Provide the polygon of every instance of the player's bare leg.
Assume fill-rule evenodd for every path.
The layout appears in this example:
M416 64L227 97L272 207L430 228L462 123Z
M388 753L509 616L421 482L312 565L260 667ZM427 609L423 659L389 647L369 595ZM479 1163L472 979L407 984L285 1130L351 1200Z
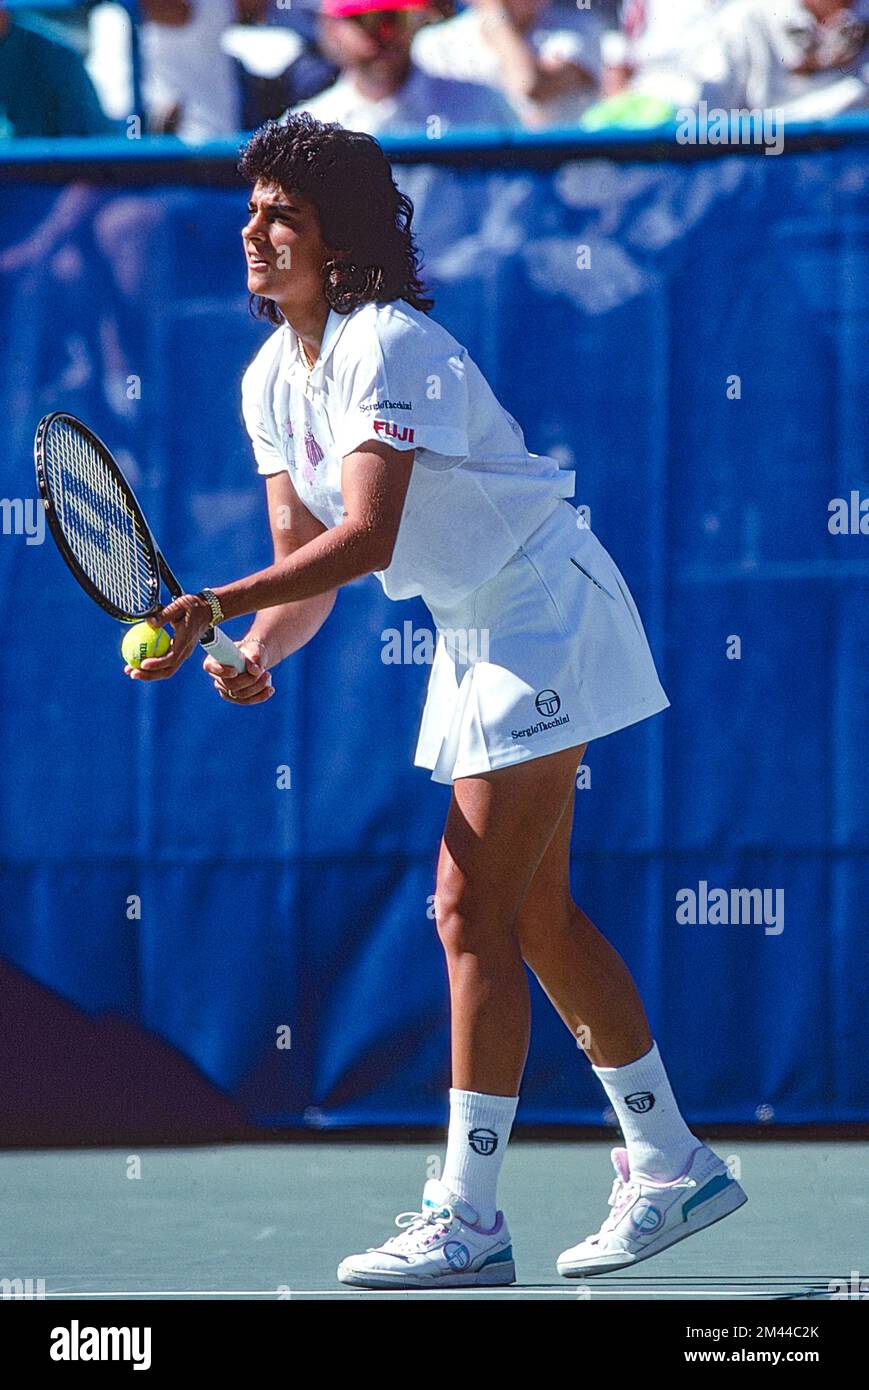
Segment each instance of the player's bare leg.
M555 832L573 799L575 771L582 749L573 748L477 776L456 779L439 855L435 903L438 932L445 951L450 985L452 1017L452 1076L454 1088L504 1097L516 1096L528 1049L530 1021L529 989L518 936L519 912Z
M446 1160L441 1178L426 1182L420 1211L401 1235L342 1261L337 1274L343 1282L363 1287L438 1287L462 1285L490 1286L513 1283L516 1277L511 1238L504 1213L496 1208L497 1178L512 1126L529 1039L530 1005L528 979L517 937L518 911L567 803L573 796L578 747L474 777L456 780L439 855L435 901L437 928L446 953L452 1000L453 1080Z
M645 1055L652 1046L652 1037L639 993L624 960L572 898L570 882L570 849L575 800L570 796L522 904L518 920L518 938L522 955L571 1033L595 1065L614 1069Z
M455 783L439 857L435 906L438 932L445 950L451 991L453 1066L447 1151L442 1178L426 1182L421 1212L403 1235L342 1262L338 1278L363 1287L508 1284L516 1279L510 1233L496 1197L498 1175L512 1127L529 1042L530 1006L526 958L569 1028L590 1028L588 1054L606 1068L602 1077L607 1088L645 1068L657 1088L658 1109L650 1136L629 1133L632 1116L611 1096L629 1144L654 1158L665 1135L668 1159L686 1142L703 1186L690 1219L683 1215L684 1181L670 1186L661 1200L668 1210L659 1239L642 1228L633 1249L618 1232L617 1250L596 1238L563 1252L556 1267L568 1277L621 1267L665 1247L735 1209L745 1198L737 1184L719 1174L720 1161L688 1131L672 1099L635 986L623 961L571 900L568 867L576 768L584 750L577 747ZM613 1214L626 1221L648 1188L629 1184L624 1169L625 1198Z
M748 1199L715 1153L693 1136L682 1118L651 1035L642 1002L625 963L572 898L570 887L570 852L574 802L570 798L519 911L518 935L523 957L565 1023L595 1067L625 1135L626 1147L613 1149L612 1158L617 1180L611 1210L600 1231L561 1253L556 1268L568 1278L625 1269L702 1230L738 1209Z

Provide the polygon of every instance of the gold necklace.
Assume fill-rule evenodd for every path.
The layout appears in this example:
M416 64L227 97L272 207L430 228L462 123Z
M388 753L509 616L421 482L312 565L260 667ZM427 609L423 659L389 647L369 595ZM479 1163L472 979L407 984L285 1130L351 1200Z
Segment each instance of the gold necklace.
M307 376L309 379L315 363L311 361L301 337L297 333L297 338L298 346L307 369Z

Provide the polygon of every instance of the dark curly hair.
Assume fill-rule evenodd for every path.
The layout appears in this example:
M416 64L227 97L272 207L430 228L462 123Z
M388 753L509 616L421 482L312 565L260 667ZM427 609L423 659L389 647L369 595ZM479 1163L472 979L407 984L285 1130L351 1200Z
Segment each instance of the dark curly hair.
M304 112L262 125L242 149L238 167L240 175L252 185L262 179L309 198L316 210L323 240L339 253L322 266L325 300L338 313L347 314L364 302L390 302L401 298L426 314L434 305L419 277L420 258L411 229L413 203L395 185L390 164L377 141L367 134L347 130L335 123L323 123ZM272 300L251 295L252 312L279 326L284 318Z

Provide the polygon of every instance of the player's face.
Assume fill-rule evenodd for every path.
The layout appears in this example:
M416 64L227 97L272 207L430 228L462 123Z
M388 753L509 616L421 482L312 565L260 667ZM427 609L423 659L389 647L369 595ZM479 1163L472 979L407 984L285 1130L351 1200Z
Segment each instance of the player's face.
M315 208L309 200L275 184L259 180L254 187L248 206L249 217L242 234L247 264L247 284L250 292L273 300L283 307L284 302L300 306L323 297L322 265L330 256L330 250L323 241Z

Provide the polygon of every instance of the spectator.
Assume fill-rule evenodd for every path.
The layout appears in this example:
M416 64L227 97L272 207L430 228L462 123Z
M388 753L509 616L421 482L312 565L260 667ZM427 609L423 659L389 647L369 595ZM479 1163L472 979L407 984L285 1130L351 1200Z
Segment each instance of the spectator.
M69 0L62 0L61 8L42 9L43 0L34 0L32 7L27 4L27 0L5 0L6 7L11 10L19 9L25 17L29 11L32 17L35 12L41 33L66 44L86 59L90 48L89 26L92 12L104 0L81 0L81 4Z
M37 21L14 18L0 0L0 137L94 136L114 133L116 128L103 111L81 57L74 49L41 31Z
M869 17L865 0L782 0L774 5L765 0L729 0L705 22L699 38L694 30L679 57L678 70L672 65L649 64L631 84L640 91L665 96L681 106L696 106L704 100L710 109L734 110L775 108L793 119L825 118L853 108L869 106L869 51Z
M277 8L256 4L239 13L243 21L225 30L222 39L223 50L237 60L242 94L242 121L244 129L253 129L317 94L336 80L340 70L321 54L317 45L317 15L313 10L299 7Z
M501 89L523 125L530 128L561 124L574 124L599 94L603 21L589 10L567 10L546 0L473 0L472 4L453 18L427 27L416 36L412 49L414 61L429 74L485 84Z
M324 0L319 41L326 56L338 64L342 73L332 86L292 110L307 110L318 119L375 135L382 133L418 133L438 137L452 126L489 124L500 127L517 125L511 107L495 89L475 81L463 81L422 71L411 59L411 42L429 12L428 0Z
M679 57L694 26L708 19L711 13L724 0L621 0L619 11L619 29L606 34L603 43L603 70L602 87L605 96L610 97L624 90L641 70L652 65L678 67Z
M221 50L221 33L236 17L236 0L140 0L144 21L141 27L141 46L143 66L143 91L149 129L158 133L174 133L184 140L195 143L237 132L240 127L241 108L240 91L233 60Z

